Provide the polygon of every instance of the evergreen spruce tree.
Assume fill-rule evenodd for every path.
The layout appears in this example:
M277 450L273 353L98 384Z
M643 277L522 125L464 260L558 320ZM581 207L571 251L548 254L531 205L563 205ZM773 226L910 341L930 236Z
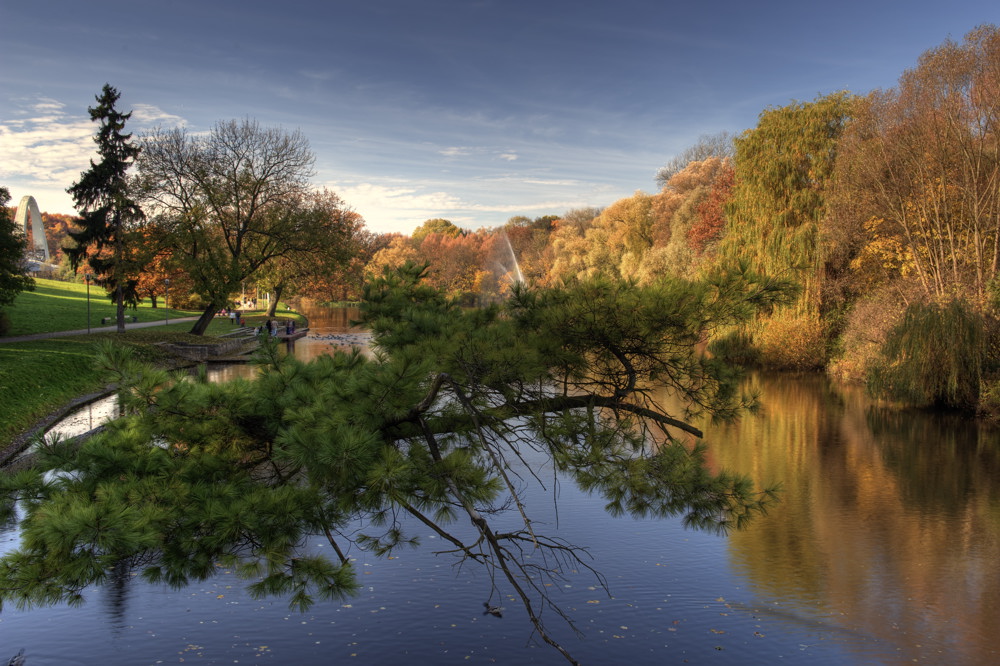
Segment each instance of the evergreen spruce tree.
M94 138L101 160L96 163L91 159L90 167L68 191L81 215L80 229L68 233L76 245L65 249L75 271L85 259L97 277L96 282L106 288L117 307L116 319L119 333L124 331L126 303L134 307L138 304L137 273L141 266L135 255L136 248L130 240L133 228L145 218L142 210L130 196L127 172L139 154L141 148L131 143L131 135L123 132L126 121L131 117L131 113L122 113L115 108L121 93L106 83L100 95L96 97L97 105L88 109L92 120L101 124Z

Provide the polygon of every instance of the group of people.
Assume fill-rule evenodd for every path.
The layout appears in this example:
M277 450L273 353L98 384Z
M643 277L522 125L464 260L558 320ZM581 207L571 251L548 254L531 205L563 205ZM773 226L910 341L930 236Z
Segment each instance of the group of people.
M260 327L256 331L257 335L266 334L275 337L278 335L279 329L282 325L278 320L269 319ZM290 335L295 332L295 320L289 320L284 325L286 334Z
M241 316L241 312L238 310L228 308L224 308L217 314L221 316L228 316L232 325L239 323L241 326L245 324L245 319Z

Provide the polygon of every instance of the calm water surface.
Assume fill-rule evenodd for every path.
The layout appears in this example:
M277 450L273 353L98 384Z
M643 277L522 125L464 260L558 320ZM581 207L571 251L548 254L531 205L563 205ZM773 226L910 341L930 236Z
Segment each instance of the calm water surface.
M756 376L749 382L763 393L764 412L730 426L705 428L711 466L751 475L759 484L781 483L783 501L745 531L724 537L682 529L678 520L639 520L607 516L601 498L580 493L568 480L531 491L528 510L554 534L591 550L592 564L608 578L610 597L586 571L576 572L551 589L554 599L574 618L580 637L562 625L552 612L543 616L560 639L583 663L840 664L996 664L1000 657L994 641L1000 618L1000 436L965 419L918 414L892 414L875 409L859 392L832 385L819 377ZM552 648L534 643L522 610L509 599L503 619L481 614L491 586L485 572L468 566L458 571L447 555L434 555L437 540L427 529L411 526L424 545L387 561L353 550L363 589L359 596L343 602L319 603L306 613L290 612L282 600L254 601L243 593L240 581L223 569L212 582L177 591L123 579L89 593L83 608L5 609L0 614L0 662L24 648L28 666L67 664L320 664L352 662L362 664L556 664L565 662ZM294 353L305 357L328 352L348 330L349 312L326 318L310 313L313 338L296 341ZM1 549L17 545L16 528L0 533ZM238 366L223 377L250 372Z

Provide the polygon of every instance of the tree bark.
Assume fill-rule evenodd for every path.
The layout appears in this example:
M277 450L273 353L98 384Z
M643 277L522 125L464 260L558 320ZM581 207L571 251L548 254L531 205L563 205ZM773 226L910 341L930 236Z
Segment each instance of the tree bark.
M279 284L274 287L273 297L270 302L269 308L266 314L267 317L272 318L276 316L276 312L279 300L284 290L284 284Z
M215 312L219 309L216 304L213 303L208 306L195 323L190 332L191 334L200 336L204 334L215 315Z

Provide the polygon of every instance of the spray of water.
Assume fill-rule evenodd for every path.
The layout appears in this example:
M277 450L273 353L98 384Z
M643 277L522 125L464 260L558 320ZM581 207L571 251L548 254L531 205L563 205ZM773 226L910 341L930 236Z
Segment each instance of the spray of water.
M504 239L506 243L510 258L513 265L513 269L510 273L512 282L522 284L525 282L524 277L511 244L508 236L504 233Z

